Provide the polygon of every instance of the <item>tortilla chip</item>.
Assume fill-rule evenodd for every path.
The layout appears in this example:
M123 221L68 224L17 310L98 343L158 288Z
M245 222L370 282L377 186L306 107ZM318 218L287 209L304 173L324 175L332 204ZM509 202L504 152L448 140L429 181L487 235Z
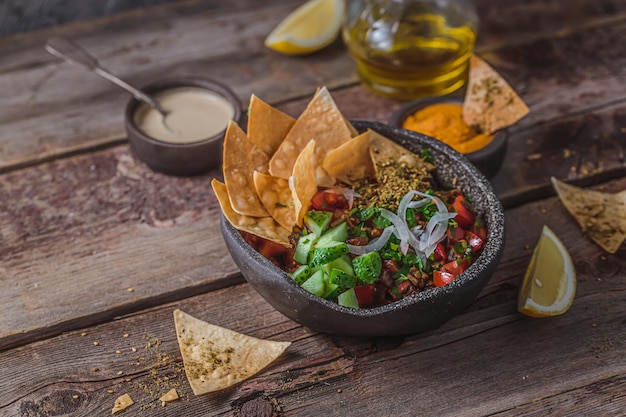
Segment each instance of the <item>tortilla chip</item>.
M470 60L470 66L468 86L463 106L463 118L468 125L476 128L479 132L491 134L498 130L513 124L530 112L528 107L505 80L490 66L486 62L474 55Z
M583 232L606 251L612 254L616 253L619 248L626 238L626 191L614 194L579 188L560 181L552 176L551 181L562 203L579 224Z
M238 214L257 217L264 217L268 215L254 188L253 171L267 172L267 165L270 159L263 151L251 142L243 131L235 122L231 121L228 126L225 134L223 156L223 172L225 182L232 207Z
M296 214L292 195L289 187L288 180L261 173L255 171L253 177L256 191L266 209L274 220L287 230L291 230L296 223Z
M292 342L279 342L260 339L244 335L228 329L207 323L177 309L173 312L178 341L187 377L195 395L201 395L205 393L217 391L230 387L251 377L267 366L280 356Z
M426 161L421 157L374 131L370 131L369 140L369 150L371 159L378 179L379 168L389 160L393 160L421 170L432 171L436 168L434 165Z
M352 184L362 179L369 177L373 177L375 174L373 163L369 151L369 144L370 136L372 131L368 130L362 134L341 145L327 153L322 163L323 168L331 175L345 183Z
M297 225L301 226L303 219L311 204L311 200L318 190L315 173L316 169L316 140L311 140L298 156L293 169L293 175L290 179L290 186L294 203L296 216Z
M114 414L127 408L134 404L134 402L130 396L129 394L123 394L122 396L118 397L115 401L114 406L112 410L112 414Z
M241 215L235 212L231 206L226 185L214 178L211 183L213 189L217 197L223 213L226 219L238 230L247 232L271 241L290 247L289 238L290 230L286 230L281 226L271 217L254 217Z
M292 117L275 108L264 102L253 94L250 101L247 129L248 138L258 147L270 157L274 154L293 125L297 121Z
M346 121L336 105L326 87L322 87L313 98L287 135L271 159L269 165L269 171L271 175L287 179L292 175L293 167L298 156L312 138L316 141L316 155L321 163L323 156L329 151L348 141L353 137Z

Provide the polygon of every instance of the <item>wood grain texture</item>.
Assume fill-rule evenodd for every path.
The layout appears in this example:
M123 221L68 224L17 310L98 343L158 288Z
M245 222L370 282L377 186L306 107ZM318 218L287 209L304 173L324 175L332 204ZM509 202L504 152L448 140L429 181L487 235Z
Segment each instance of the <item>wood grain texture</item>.
M438 415L540 415L549 409L554 416L568 416L573 411L590 415L617 416L626 404L623 388L626 365L623 300L626 295L626 249L609 256L587 241L555 197L511 209L507 213L507 240L503 261L487 287L473 306L435 331L402 339L353 339L313 333L278 314L246 284L232 286L129 315L98 326L71 331L57 337L0 353L0 368L10 371L0 382L0 415L10 416L47 407L50 413L84 416L107 412L118 395L128 392L136 402L135 411L148 407L151 414L162 416L189 414L231 415L255 398L273 399L285 416L337 415L339 409L345 415L425 415L436 409ZM194 397L182 372L172 316L177 307L197 317L253 336L294 342L285 355L257 376L222 393ZM516 294L534 244L544 223L548 225L564 240L574 260L578 278L578 289L574 305L565 315L546 319L531 319L518 314L515 308ZM183 398L162 408L155 399L174 386ZM626 179L604 184L607 191L625 187Z
M44 42L51 35L71 36L96 55L106 67L131 82L142 84L166 76L199 75L218 79L232 86L245 105L252 92L270 103L279 103L310 95L320 84L335 88L356 84L353 65L340 41L319 53L304 57L286 57L264 48L263 40L269 32L299 2L255 2L241 0L233 3L233 9L226 10L216 2L200 2L196 0L170 4L124 14L0 40L0 55L7 57L0 64L0 88L3 92L0 102L0 171L27 165L99 146L125 141L122 111L129 97L103 79L51 57L43 49ZM609 42L623 35L623 28L618 24L607 27L607 22L623 22L626 7L619 1L607 1L601 6L590 0L577 0L574 5L567 1L545 3L539 0L512 3L493 14L489 1L478 2L482 20L480 52L496 65L529 102L533 111L527 123L536 119L547 120L555 117L554 110L580 111L599 103L588 96L606 96L623 90L623 74L596 73L571 75L571 60L582 58L594 64L599 60L610 62L615 70L624 68L620 42L613 42L616 48L601 48L583 41L583 50L577 52L582 40L588 39L591 30L599 42ZM540 49L553 59L539 67L550 64L549 83L542 79L535 85L535 73L527 73L538 66L532 59ZM542 16L531 24L517 19L521 16ZM560 100L557 104L542 101L547 95ZM540 93L541 101L529 96L535 88ZM563 84L561 74L570 74L568 86ZM576 87L582 75L591 80ZM597 55L594 59L584 58L590 52ZM369 116L362 112L357 116L366 120ZM576 101L577 96L589 98Z

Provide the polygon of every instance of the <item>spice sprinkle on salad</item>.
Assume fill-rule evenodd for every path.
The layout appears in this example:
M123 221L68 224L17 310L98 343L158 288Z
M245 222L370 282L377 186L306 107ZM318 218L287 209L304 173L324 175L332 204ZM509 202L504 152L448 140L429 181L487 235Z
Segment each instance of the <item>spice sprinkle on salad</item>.
M358 134L340 113L326 89L322 87L299 118L286 124L287 115L264 104L262 121L257 119L251 108L247 130L257 137L246 139L246 134L233 123L227 129L224 146L224 184L215 179L211 183L227 220L242 233L245 241L285 272L306 291L349 308L369 308L388 304L432 288L449 284L468 268L482 252L487 236L486 224L473 208L471 198L459 189L443 190L432 176L435 169L427 148L417 155L372 130ZM274 112L287 126L285 136L271 156L261 150L264 134L260 124L267 125L268 113ZM246 149L246 154L230 152L234 149ZM276 143L276 132L272 132L271 139ZM260 211L269 214L259 216Z

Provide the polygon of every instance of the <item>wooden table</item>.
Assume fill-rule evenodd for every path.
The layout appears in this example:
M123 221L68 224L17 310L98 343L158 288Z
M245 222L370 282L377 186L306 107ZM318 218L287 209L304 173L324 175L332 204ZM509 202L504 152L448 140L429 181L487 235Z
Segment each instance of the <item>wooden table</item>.
M277 313L245 282L229 256L219 232L219 208L208 182L220 171L194 178L176 178L154 173L134 157L126 141L122 113L128 96L106 81L46 54L42 45L51 34L74 37L112 70L136 84L171 75L199 75L218 79L232 86L245 104L252 93L297 116L318 86L327 85L347 118L384 121L401 103L375 96L357 84L352 63L340 41L316 55L286 58L263 47L263 38L299 1L232 0L228 2L192 0L0 39L0 393L0 416L109 416L115 398L128 392L136 403L122 415L142 416L256 415L434 416L487 415L618 416L626 413L626 244L612 256L587 239L556 197L549 183L550 175L592 189L615 191L626 189L626 2L619 0L516 0L507 2L475 0L482 21L477 52L507 78L531 108L531 113L510 131L510 144L503 169L491 182L506 208L507 246L499 268L473 306L435 331L401 339L358 340L312 332ZM192 394L182 368L172 316L175 307L212 323L258 337L294 342L286 354L264 372L229 390L197 397ZM516 296L534 245L545 223L563 239L574 260L578 278L577 298L566 315L534 320L516 313ZM183 398L163 407L156 398L174 386Z

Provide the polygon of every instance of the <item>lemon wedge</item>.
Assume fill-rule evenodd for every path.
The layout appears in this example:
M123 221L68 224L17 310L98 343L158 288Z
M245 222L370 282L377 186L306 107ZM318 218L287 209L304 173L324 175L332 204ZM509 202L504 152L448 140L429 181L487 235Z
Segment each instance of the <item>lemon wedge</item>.
M344 12L344 0L309 0L291 13L278 24L265 40L265 45L271 49L285 54L294 55L308 54L326 47L336 39L339 33Z
M534 317L546 317L559 315L564 313L569 309L573 302L576 290L576 275L572 260L565 246L549 227L545 226L534 250L522 284L518 299L518 311L523 314Z

